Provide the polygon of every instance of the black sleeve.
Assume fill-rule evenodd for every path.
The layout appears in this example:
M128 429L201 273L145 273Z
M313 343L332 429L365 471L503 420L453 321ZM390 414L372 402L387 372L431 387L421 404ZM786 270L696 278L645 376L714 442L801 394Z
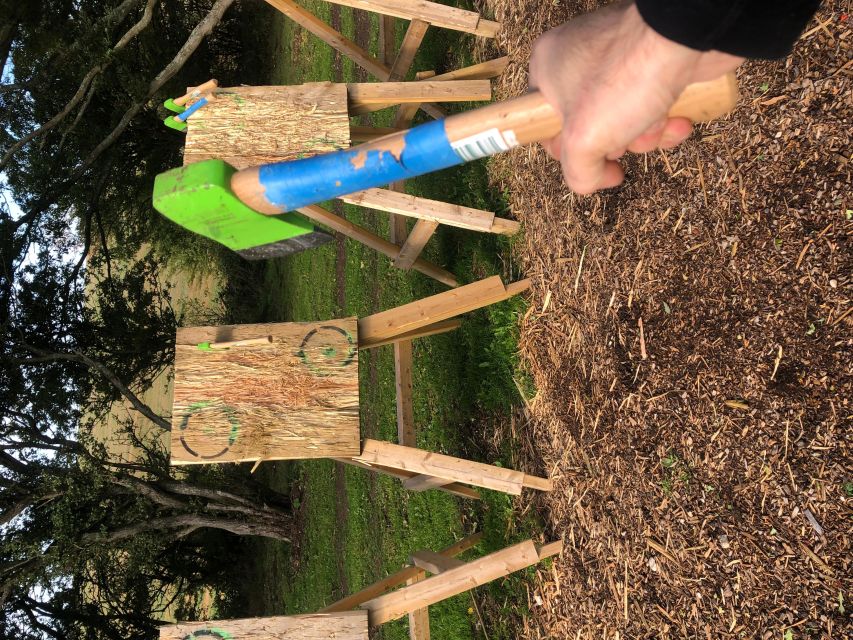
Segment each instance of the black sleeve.
M805 26L820 4L820 0L635 0L640 14L650 27L665 37L691 48L704 51L711 49L749 58L781 58L787 55Z

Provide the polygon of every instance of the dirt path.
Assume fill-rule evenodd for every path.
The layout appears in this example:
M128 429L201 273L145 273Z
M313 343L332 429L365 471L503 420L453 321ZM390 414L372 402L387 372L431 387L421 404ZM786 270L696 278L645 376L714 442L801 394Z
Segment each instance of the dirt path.
M850 156L853 117L849 63L853 38L845 1L828 1L786 63L748 63L740 73L742 104L732 117L701 127L687 144L672 152L631 158L624 188L586 198L574 197L563 187L558 167L538 149L517 150L490 165L494 181L509 192L514 213L525 225L526 239L517 257L534 283L532 310L522 325L521 349L539 391L525 445L530 465L546 469L556 479L556 491L537 499L553 535L564 538L567 547L554 572L541 572L535 596L542 601L525 621L524 638L638 637L765 638L842 637L852 604L850 513L853 484L850 450L853 345ZM525 62L537 33L597 3L567 1L485 0L505 27L497 44L515 60L497 88L501 98L526 90Z

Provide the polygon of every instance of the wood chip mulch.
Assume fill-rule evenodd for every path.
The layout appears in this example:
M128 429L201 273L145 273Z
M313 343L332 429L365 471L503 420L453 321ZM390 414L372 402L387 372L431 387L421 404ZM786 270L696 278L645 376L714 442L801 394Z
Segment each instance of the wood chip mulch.
M566 550L551 568L540 568L519 638L849 638L853 629L853 471L850 454L853 415L853 280L851 163L853 26L849 1L829 0L785 62L748 62L739 72L742 101L733 115L702 127L680 149L629 158L625 187L590 197L576 197L564 187L558 166L537 147L520 148L491 162L491 178L506 194L526 233L516 257L535 285L530 310L522 322L521 351L537 389L526 420L518 426L527 470L549 473L557 485L553 493L524 497L518 508L538 508L545 515L549 538L563 538ZM479 8L504 24L495 46L513 61L496 88L500 100L526 92L529 47L540 32L598 4L558 0L481 0Z

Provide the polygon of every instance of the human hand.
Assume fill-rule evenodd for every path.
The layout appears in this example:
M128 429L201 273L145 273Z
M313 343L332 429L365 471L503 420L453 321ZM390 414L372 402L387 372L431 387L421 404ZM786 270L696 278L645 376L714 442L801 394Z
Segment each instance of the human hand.
M617 161L627 150L638 153L677 146L691 134L692 123L685 118L668 118L667 113L687 85L714 79L739 66L743 58L715 51L697 51L664 38L646 24L632 2L618 2L571 21L544 34L535 42L530 64L530 87L539 90L564 118L561 134L542 144L551 156L561 161L566 182L573 191L583 195L621 184L625 174Z

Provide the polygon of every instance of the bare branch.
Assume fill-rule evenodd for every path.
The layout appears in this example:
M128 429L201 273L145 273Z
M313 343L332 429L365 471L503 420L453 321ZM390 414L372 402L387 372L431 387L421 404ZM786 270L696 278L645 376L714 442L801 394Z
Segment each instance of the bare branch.
M45 134L62 122L85 97L89 87L96 76L101 74L111 63L114 55L121 50L144 29L150 24L154 6L160 0L148 0L142 18L121 37L119 41L106 55L104 61L91 69L82 80L75 94L62 110L46 123L18 140L13 144L0 161L0 171L6 166L14 155L24 146L33 140ZM132 4L129 0L122 7Z

